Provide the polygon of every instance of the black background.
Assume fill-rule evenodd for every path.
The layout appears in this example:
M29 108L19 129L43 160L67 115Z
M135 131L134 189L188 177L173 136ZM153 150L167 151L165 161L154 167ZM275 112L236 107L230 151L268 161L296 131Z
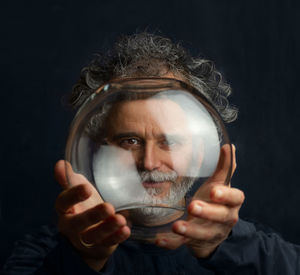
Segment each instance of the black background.
M300 2L275 0L229 1L206 0L180 1L136 1L98 0L76 1L67 0L29 1L14 0L2 3L1 14L1 169L0 210L1 265L11 250L14 241L43 224L55 221L54 202L60 188L53 178L53 166L58 159L63 158L65 142L72 113L64 106L62 97L70 91L72 86L78 78L80 70L91 58L93 54L104 48L108 48L118 35L146 30L157 31L184 44L194 55L201 54L214 61L233 88L232 103L240 107L239 119L228 127L233 142L237 148L238 168L231 184L245 191L246 197L240 216L256 220L274 228L288 241L300 243L300 221L298 212L300 192L298 159L300 154L299 143L299 52Z

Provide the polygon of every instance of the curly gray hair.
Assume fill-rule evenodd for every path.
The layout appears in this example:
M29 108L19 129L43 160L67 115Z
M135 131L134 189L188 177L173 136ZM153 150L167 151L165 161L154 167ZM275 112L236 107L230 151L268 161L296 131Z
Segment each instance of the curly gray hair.
M97 54L90 64L82 69L80 79L74 86L69 101L75 110L79 108L87 98L101 86L106 83L115 78L134 77L152 77L163 76L169 72L182 77L185 81L203 94L214 106L218 111L225 122L231 122L235 120L237 116L237 108L230 105L227 98L231 93L231 87L224 81L220 72L216 70L213 62L199 57L193 57L179 44L174 44L170 39L157 35L143 32L134 35L121 37L115 44L113 49L105 54Z

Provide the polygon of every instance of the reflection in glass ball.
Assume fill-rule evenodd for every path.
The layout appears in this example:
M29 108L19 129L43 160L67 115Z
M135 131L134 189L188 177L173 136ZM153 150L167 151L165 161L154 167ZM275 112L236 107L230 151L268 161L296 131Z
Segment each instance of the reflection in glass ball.
M151 240L155 239L156 234L165 233L170 233L170 226L176 219L186 219L186 208L190 201L197 198L201 184L215 172L220 154L220 148L230 142L222 121L216 111L198 91L179 80L159 78L148 79L125 79L107 84L91 96L80 109L72 124L66 148L66 160L70 162L74 171L83 176L97 189L102 200L111 203L115 209L126 217L131 227L132 237L136 239ZM74 184L70 175L68 177L70 185ZM230 175L230 166L227 175L227 180ZM67 175L71 173L67 168Z

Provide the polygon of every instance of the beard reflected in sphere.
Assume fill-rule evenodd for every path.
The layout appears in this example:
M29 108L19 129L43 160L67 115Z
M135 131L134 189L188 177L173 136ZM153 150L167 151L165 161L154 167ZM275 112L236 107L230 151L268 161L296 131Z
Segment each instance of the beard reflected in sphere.
M178 174L174 171L168 172L162 172L156 170L152 171L143 171L139 172L141 179L141 181L147 192L145 192L145 196L143 200L145 204L152 205L156 205L155 207L148 207L133 209L131 210L131 214L135 216L135 219L139 221L139 223L143 224L152 223L156 221L160 218L166 217L172 214L179 210L170 208L170 203L177 205L181 200L184 205L184 198L186 194L192 186L196 179L191 177L182 177L181 176L179 180ZM161 204L161 208L156 206ZM168 208L164 208L167 204Z

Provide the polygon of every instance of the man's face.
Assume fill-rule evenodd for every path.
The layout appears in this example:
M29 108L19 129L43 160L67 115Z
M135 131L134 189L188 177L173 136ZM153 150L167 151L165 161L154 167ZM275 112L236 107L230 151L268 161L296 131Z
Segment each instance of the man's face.
M176 103L168 99L158 98L152 98L154 99L127 101L118 103L114 105L110 111L107 123L108 129L108 143L131 152L137 169L141 176L143 185L145 189L156 197L162 199L167 196L175 185L180 189L184 189L182 185L187 184L186 175L192 160L192 135L187 127L188 123L186 116L180 106Z

